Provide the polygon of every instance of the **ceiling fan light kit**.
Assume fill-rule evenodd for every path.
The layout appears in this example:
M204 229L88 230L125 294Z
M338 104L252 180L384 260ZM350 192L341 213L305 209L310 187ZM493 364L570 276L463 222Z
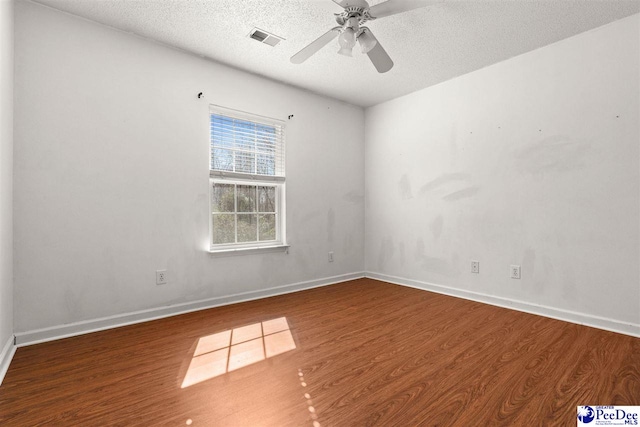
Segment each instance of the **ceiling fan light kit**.
M361 47L361 53L366 54L374 48L377 43L376 39L371 36L370 31L367 27L363 27L359 36L358 37L358 41Z
M346 56L352 57L352 50L356 43L356 34L353 28L347 26L341 33L339 37L338 36L338 40L340 47L339 54Z
M360 26L365 22L422 7L436 2L429 0L388 0L370 7L365 0L332 0L343 8L343 12L334 15L339 26L333 28L291 57L291 63L300 64L305 61L319 50L337 37L340 48L338 54L351 57L353 48L357 41L360 45L362 53L367 54L372 63L379 73L388 72L393 66L393 62L382 46L377 40L369 28Z

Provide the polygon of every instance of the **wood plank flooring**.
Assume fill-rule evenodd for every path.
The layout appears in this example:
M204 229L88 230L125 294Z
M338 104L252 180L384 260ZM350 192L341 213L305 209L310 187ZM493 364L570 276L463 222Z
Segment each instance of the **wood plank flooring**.
M68 426L311 426L575 426L577 405L640 405L640 339L373 280L362 279L317 289L183 315L18 349L0 391L0 426ZM251 338L264 352L242 352L228 342L231 329L258 324L234 333L238 342ZM264 322L285 317L291 332L281 331L280 341L266 337L270 332ZM270 342L285 342L289 332L296 349L282 346L280 354L265 357ZM186 375L205 374L213 377L182 388ZM225 372L238 362L247 366ZM264 359L251 364L253 356Z

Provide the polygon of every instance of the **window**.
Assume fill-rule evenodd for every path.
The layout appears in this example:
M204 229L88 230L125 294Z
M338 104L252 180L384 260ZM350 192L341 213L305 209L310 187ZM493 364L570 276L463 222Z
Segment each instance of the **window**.
M211 105L210 112L210 175L211 197L211 251L285 245L284 214L284 123L277 120L226 109Z

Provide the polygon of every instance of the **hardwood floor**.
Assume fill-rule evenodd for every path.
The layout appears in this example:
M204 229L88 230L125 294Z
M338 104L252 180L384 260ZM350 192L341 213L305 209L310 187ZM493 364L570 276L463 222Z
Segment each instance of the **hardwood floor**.
M0 426L64 425L227 426L490 426L576 425L576 405L640 405L640 339L636 338L372 280L362 279L317 289L183 315L18 349L0 391Z

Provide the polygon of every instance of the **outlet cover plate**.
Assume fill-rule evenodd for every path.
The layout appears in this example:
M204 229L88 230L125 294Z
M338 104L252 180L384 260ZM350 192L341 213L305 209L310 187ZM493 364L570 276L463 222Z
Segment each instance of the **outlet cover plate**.
M511 274L511 278L514 279L521 279L521 269L520 265L511 265L510 268Z
M166 284L167 282L167 275L166 270L157 270L156 273L156 284L159 285Z
M479 261L473 260L471 262L471 272L477 274L479 274Z

